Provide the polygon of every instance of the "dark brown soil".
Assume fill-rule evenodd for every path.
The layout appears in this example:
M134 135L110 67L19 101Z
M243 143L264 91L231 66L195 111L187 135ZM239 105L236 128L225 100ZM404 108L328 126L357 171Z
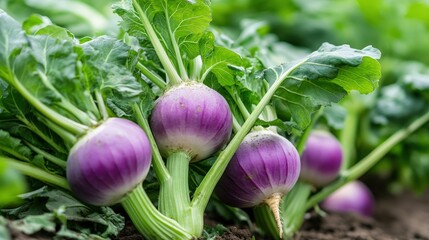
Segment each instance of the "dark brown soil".
M294 239L297 240L316 240L333 239L356 240L373 240L429 240L429 194L419 197L409 193L405 193L400 196L392 196L378 197L377 200L374 218L366 218L355 215L347 214L330 214L323 218L319 216L313 216L305 222L301 230Z

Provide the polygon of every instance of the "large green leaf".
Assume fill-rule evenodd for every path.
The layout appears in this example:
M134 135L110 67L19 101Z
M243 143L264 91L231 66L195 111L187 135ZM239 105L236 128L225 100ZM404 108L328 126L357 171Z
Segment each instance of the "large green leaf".
M190 61L200 54L199 49L199 41L208 27L211 20L211 12L209 2L205 0L186 1L180 0L138 0L134 1L128 0L124 0L114 6L115 12L123 19L122 26L130 35L139 39L141 46L147 48L147 40L155 37L160 41L161 45L151 46L157 50L157 54L159 54L158 50L162 48L168 56L157 56L161 58L167 58L173 64L177 72L183 71L182 67L190 65ZM143 18L147 18L155 33L151 33L143 23ZM133 2L139 6L136 10Z
M2 10L0 8L0 77L4 76L9 73L12 63L11 59L21 50L21 48L27 44L27 39L24 32L18 22L13 19Z
M242 60L239 54L229 49L222 46L215 46L215 35L211 32L206 32L199 42L201 55L202 59L202 74L204 75L210 72L216 75L217 81L223 86L233 86L236 81L235 77L237 70L233 69L233 66L240 67L243 65Z
M198 55L198 40L208 27L211 20L211 12L208 0L196 0L192 1L174 0L150 0L148 1L141 1L144 5L149 6L146 11L153 14L153 20L155 27L162 37L168 49L173 51L176 43L182 51L182 55L186 55L191 59ZM173 52L170 54L174 55Z
M380 58L380 52L376 49L370 46L360 50L350 48L348 45L336 46L326 43L321 46L321 48L302 60L285 64L266 70L265 75L266 79L272 84L276 81L282 81L282 83L275 93L274 97L282 102L289 110L292 116L292 121L296 123L299 129L304 129L311 123L311 114L322 106L326 106L339 101L353 89L365 94L372 92L378 85L378 81L381 75L380 70L380 64L376 59ZM284 119L283 120L288 121L291 119Z
M82 59L84 63L83 71L84 77L91 90L100 92L104 97L108 105L117 116L129 115L125 112L130 108L131 102L136 102L141 94L143 94L143 90L141 85L134 76L132 72L128 68L128 61L130 52L130 48L123 42L110 37L102 36L82 44L82 51L83 49Z

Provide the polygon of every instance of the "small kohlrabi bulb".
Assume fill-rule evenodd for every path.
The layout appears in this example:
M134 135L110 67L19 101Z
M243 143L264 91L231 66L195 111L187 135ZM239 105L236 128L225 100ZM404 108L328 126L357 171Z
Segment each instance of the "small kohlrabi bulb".
M131 121L125 119L115 118L110 118L94 129L91 130L76 143L72 148L69 154L67 162L67 178L72 191L76 197L85 202L94 205L105 206L114 204L119 202L132 190L145 179L150 167L152 154L151 150L151 146L145 133L138 125Z
M234 207L243 208L256 206L262 203L268 204L273 212L276 219L277 224L280 225L279 208L281 197L289 192L296 182L298 178L300 170L300 157L294 145L285 138L277 134L267 130L253 131L247 135L230 161L216 188L216 193L222 202ZM280 237L283 228L279 225Z
M358 181L354 181L345 185L327 197L320 205L322 209L332 212L353 213L359 214L363 216L372 216L374 209L374 203L375 201L373 195L369 189L362 182Z
M301 157L301 170L300 179L316 187L324 186L336 178L340 172L343 156L341 144L333 135L328 132L320 130L316 130L312 132L307 140L306 145Z
M182 151L187 153L191 157L191 161L196 161L204 159L210 156L224 146L229 139L232 131L232 115L228 104L224 98L219 93L203 84L195 82L185 82L166 91L166 93L157 100L150 119L150 125L155 139L162 155L167 157L172 153Z

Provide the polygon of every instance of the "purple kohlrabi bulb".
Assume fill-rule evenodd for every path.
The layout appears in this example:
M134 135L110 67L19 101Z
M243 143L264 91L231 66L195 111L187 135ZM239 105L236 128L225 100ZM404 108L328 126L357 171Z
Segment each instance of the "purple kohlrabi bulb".
M164 95L157 100L150 119L150 123L152 131L158 146L163 156L167 157L172 153L180 151L186 152L191 157L191 161L198 161L206 158L222 148L229 139L232 131L232 115L228 104L224 98L219 93L203 84L194 82L185 82L166 91Z
M372 216L374 208L374 198L372 194L368 188L362 182L358 181L354 181L347 184L342 187L327 197L321 204L321 208L327 211L335 212L352 213L356 213L365 216Z
M300 160L298 152L291 142L279 135L267 130L253 131L246 136L231 160L217 186L216 191L219 198L225 203L231 206L243 208L255 206L263 202L274 194L286 195L294 185L298 178L300 170Z
M110 118L90 131L75 144L70 151L67 162L67 178L72 191L76 197L85 202L90 204L103 206L110 205L120 202L127 193L131 191L145 179L150 167L152 154L151 151L151 146L145 133L138 125L131 121L125 119L115 118Z
M341 144L333 135L328 132L317 130L311 133L306 143L306 145L301 157L301 170L300 179L313 185L314 186L319 187L324 186L333 180L338 176L341 167L343 156Z

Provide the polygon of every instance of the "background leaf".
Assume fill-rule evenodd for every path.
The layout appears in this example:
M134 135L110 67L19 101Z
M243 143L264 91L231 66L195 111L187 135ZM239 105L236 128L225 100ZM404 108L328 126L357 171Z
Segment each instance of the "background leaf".
M290 73L276 92L274 98L281 101L289 110L291 114L293 122L297 123L298 128L302 130L310 124L312 113L319 108L341 100L346 94L352 90L356 90L362 93L369 93L375 89L378 85L378 81L381 76L380 70L380 66L377 60L380 56L380 52L376 49L371 47L367 47L361 50L352 49L348 45L336 46L324 43L318 51L314 52L306 59L304 63ZM285 72L295 64L293 62L285 64L266 70L265 77L271 84L275 81Z

